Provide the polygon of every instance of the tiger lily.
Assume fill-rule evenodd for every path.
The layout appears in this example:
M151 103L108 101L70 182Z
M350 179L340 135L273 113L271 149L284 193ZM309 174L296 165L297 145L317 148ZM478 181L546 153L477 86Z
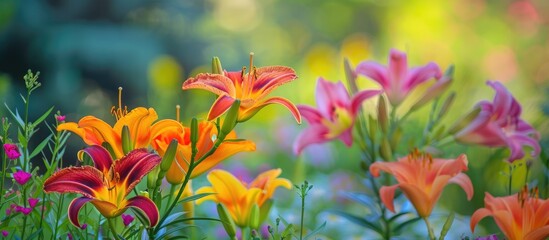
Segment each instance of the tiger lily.
M371 165L369 169L371 173L374 177L379 177L381 170L393 175L399 183L392 186L383 186L380 190L380 197L383 203L390 211L395 212L393 201L396 189L399 188L414 206L419 216L425 218L430 215L435 204L440 197L443 189L448 183L457 183L465 192L469 201L472 197L473 193L473 188L470 178L461 171L466 171L468 162L466 156L462 154L456 159L433 159L429 154L420 154L417 150L405 157L400 159L396 162L376 162Z
M271 204L266 204L272 197L277 187L284 187L290 190L292 186L290 181L286 179L277 177L281 174L281 169L274 169L261 173L258 177L248 184L242 182L230 173L220 169L215 169L210 172L207 177L212 186L203 187L197 190L195 194L208 193L215 193L197 200L198 205L208 200L223 204L228 210L236 225L243 227L247 227L250 219L250 213L254 203L260 208L263 216L259 217L264 220Z
M469 125L455 133L455 138L459 141L464 143L477 144L492 147L500 147L505 146L509 147L511 153L507 161L511 162L523 158L525 154L522 146L530 146L533 150L531 156L537 156L541 150L538 140L540 134L529 124L521 118L521 106L508 90L499 82L495 81L488 81L487 84L497 92L492 102L484 101L479 102L475 108L480 110L477 116Z
M412 68L408 68L407 58L406 53L391 49L387 67L376 62L370 61L365 61L358 64L356 68L356 73L370 78L380 84L387 96L390 102L394 106L398 106L412 90L421 84L431 79L434 79L438 82L441 78L442 74L437 64L431 62L424 66ZM432 91L442 92L445 88L446 83L442 84L435 84L432 89ZM442 81L447 82L449 79L443 77ZM433 95L433 93L428 94Z
M301 116L295 105L287 99L280 97L275 97L267 98L268 94L279 86L289 82L297 78L295 71L291 68L283 66L272 66L256 68L253 64L253 54L250 55L250 68L247 74L244 67L241 71L230 72L224 71L220 74L206 73L199 74L195 77L187 79L183 84L182 89L201 89L209 91L219 96L210 108L208 115L208 120L213 120L225 113L238 98L241 102L237 120L239 122L243 122L251 118L260 110L264 107L270 104L280 104L286 107L292 114L299 124L301 121Z
M474 232L475 228L479 221L488 216L492 216L500 229L509 240L526 240L547 239L549 236L549 200L545 199L538 199L536 189L529 193L526 187L520 192L511 196L499 197L494 197L488 193L485 193L485 208L478 209L472 215L470 223L470 229Z
M114 161L108 151L101 146L93 145L79 152L79 159L82 160L84 154L89 155L95 166L70 167L59 170L47 179L44 184L44 191L47 193L55 192L62 193L76 193L84 195L75 199L70 203L68 213L69 219L74 226L81 227L78 218L79 212L83 205L89 202L106 218L113 218L119 216L131 207L148 218L150 226L154 226L158 223L159 214L158 210L153 201L146 197L142 196L136 196L126 200L126 198L141 179L160 163L161 159L158 155L149 153L144 149L137 149L132 151L121 159Z
M118 119L114 126L112 127L104 121L93 116L86 116L80 119L78 123L72 122L62 123L57 127L57 131L69 130L82 138L87 145L101 145L105 142L109 144L113 151L116 158L120 158L124 156L124 153L122 145L122 130L124 126L128 127L132 144L132 149L143 148L148 147L150 139L150 130L152 123L159 117L153 108L148 108L138 107Z
M329 82L320 77L317 82L316 93L316 101L319 109L304 105L299 105L298 108L303 117L309 122L310 126L298 136L293 146L296 156L307 146L311 144L326 142L336 138L338 138L348 146L352 146L352 131L355 119L363 101L380 93L382 91L374 90L367 90L359 92L351 98L342 82L334 83Z
M183 182L185 175L188 171L192 153L190 137L191 131L189 127L185 127L175 121L171 122L166 120L162 123L155 124L151 129L152 135L151 145L161 156L165 153L171 141L175 138L178 142L176 154L176 158L169 169L166 173L166 178L169 183L174 184L179 184ZM245 151L255 151L256 147L252 141L245 140L237 141L230 141L237 138L236 134L233 130L226 137L224 142L220 144L216 151L211 155L207 157L199 164L194 168L191 174L191 178L198 176L212 168L225 159L237 153ZM214 142L213 138L218 134L217 129L214 123L209 121L203 121L198 124L198 139L197 144L198 152L194 160L197 161L214 146Z

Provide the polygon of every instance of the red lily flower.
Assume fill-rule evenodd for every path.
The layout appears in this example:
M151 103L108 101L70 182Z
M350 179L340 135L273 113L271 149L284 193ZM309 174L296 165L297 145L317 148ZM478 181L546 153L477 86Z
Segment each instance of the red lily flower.
M203 89L219 95L208 113L208 120L212 120L218 117L227 111L236 99L240 99L241 103L238 115L237 122L244 122L252 117L260 110L264 107L270 104L280 104L286 107L292 114L299 124L301 121L301 116L295 105L285 98L279 97L266 98L268 94L279 86L289 82L297 78L295 71L291 68L283 66L254 67L252 61L252 56L250 59L250 69L247 74L244 67L241 71L230 72L224 71L223 74L202 73L193 78L187 79L183 84L182 89Z
M82 194L83 196L72 201L69 206L68 216L72 224L78 227L81 227L78 220L78 214L83 205L88 202L92 203L103 216L107 218L111 218L118 217L130 207L141 212L148 218L150 226L155 226L159 219L159 215L157 207L149 198L142 196L136 196L126 200L127 196L140 181L147 174L160 163L161 159L158 155L149 153L144 149L138 149L134 150L119 160L114 161L107 150L99 146L95 145L82 150L78 155L81 160L84 153L88 154L91 158L95 166L72 167L65 168L57 172L47 179L44 184L44 189L47 193L52 192L66 193L69 192Z

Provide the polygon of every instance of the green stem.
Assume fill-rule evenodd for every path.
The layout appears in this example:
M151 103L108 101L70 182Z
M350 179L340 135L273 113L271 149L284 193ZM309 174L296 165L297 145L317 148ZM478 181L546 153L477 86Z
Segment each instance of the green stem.
M121 239L117 233L113 222L113 218L107 218L108 224L113 235L116 240L121 240Z
M39 225L39 229L42 229L43 221L44 217L45 207L44 203L47 202L49 202L49 196L46 197L48 197L48 201L46 201L46 198L45 191L42 191L42 204L40 208L41 210L41 216ZM43 239L44 235L43 236L43 231L40 231L40 239Z
M300 240L304 239L303 238L304 226L304 220L305 202L305 194L306 194L302 188L301 202L301 212L300 229Z
M512 165L509 165L509 177L508 190L508 194L511 195L512 189L512 181L513 169Z
M202 156L199 160L195 162L196 155L197 153L197 149L192 149L191 158L188 170L186 174L183 182L180 188L176 197L172 203L168 203L170 205L163 217L160 220L154 230L150 232L149 236L154 238L154 234L158 232L161 228L163 223L169 215L177 203L190 179L193 170L197 166L208 157L214 153L224 140L225 136L219 134L219 136L211 149Z
M241 233L241 240L245 240L249 239L247 235L247 228L243 227L240 227Z
M425 222L428 229L429 239L434 240L436 240L436 237L435 237L433 229L427 217L424 217L423 219Z
M64 198L64 194L61 194L60 197L60 199L57 211L57 215L54 227L54 235L53 233L52 239L56 239L57 238L57 234L59 226L59 222L61 218L61 213L63 206Z

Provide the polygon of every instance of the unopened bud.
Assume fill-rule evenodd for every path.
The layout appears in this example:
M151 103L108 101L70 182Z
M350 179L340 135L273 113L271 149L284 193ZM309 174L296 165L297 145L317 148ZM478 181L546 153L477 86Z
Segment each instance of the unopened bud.
M388 116L387 108L387 104L385 99L383 95L381 95L379 96L378 107L378 115L377 119L380 127L383 132L383 133L387 133L389 121Z
M356 73L352 67L350 62L348 58L345 58L344 61L344 68L347 81L350 89L350 93L353 95L357 93L358 91L358 87L356 83L357 74Z
M133 151L133 146L130 133L129 128L127 125L124 125L122 129L122 147L124 154L128 154L132 149Z
M259 227L260 221L260 210L258 205L254 203L250 211L248 222L249 227L252 229L256 229Z
M148 173L147 178L147 188L151 190L156 188L157 184L157 180L160 169L157 165L152 171Z
M212 73L217 74L223 74L223 71L220 59L217 57L213 57L212 62Z
M385 137L384 136L380 147L380 156L386 161L391 161L392 159L392 151L388 139Z
M375 142L376 135L377 129L377 123L375 119L370 115L368 115L368 132L369 136L373 143L374 142Z
M234 238L236 235L236 227L234 221L226 208L223 204L219 203L217 205L217 211L220 218L222 224L226 232L229 236L229 237Z
M176 154L178 146L178 141L175 139L173 139L168 146L168 147L164 153L164 154L161 161L160 168L162 172L166 172L171 166Z
M459 120L448 130L449 134L453 135L457 133L463 129L467 126L478 116L481 111L481 107L477 106L470 112Z
M236 99L233 103L229 109L225 117L223 124L221 128L221 134L219 135L223 134L223 137L227 135L233 130L237 123L239 109L240 107L240 100Z
M196 118L192 118L191 123L191 127L190 132L191 130L191 145L192 149L196 149L196 145L198 141L198 135L199 137L198 128L198 121Z
M448 217L441 231L439 240L443 240L446 235L448 232L454 220L455 215L452 211Z
M414 111L420 108L428 102L437 97L441 95L450 85L453 79L454 67L452 64L446 71L444 75L435 83L427 89L424 95L411 107L410 111Z
M455 97L455 92L452 92L445 100L438 114L438 119L440 119L447 113L454 101Z

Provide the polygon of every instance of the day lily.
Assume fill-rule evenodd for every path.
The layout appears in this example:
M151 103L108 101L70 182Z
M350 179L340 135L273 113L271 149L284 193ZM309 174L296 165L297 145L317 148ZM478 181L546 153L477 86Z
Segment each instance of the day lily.
M352 146L352 131L357 113L359 112L361 105L364 101L382 92L378 90L367 90L359 92L351 98L342 82L332 83L327 81L320 77L317 82L316 93L316 100L318 109L304 105L298 105L298 109L307 122L309 122L310 127L304 130L297 138L293 146L294 152L297 156L307 145L326 142L333 139L338 138L348 146Z
M73 122L69 122L61 124L57 127L57 131L67 130L72 132L82 138L87 145L101 145L105 142L108 143L113 150L116 158L120 158L124 156L124 153L122 145L122 130L124 126L128 127L131 138L133 149L148 147L150 139L150 128L152 124L158 117L156 111L152 108L148 108L139 107L134 109L127 114L120 117L112 127L104 121L93 116L86 116L80 119L78 123Z
M380 196L383 203L390 211L395 212L393 201L396 189L399 188L414 206L419 216L425 218L430 215L435 204L440 197L443 189L448 183L457 183L465 192L469 201L472 197L473 193L473 187L470 178L462 172L467 170L468 161L466 156L462 154L456 159L433 159L429 154L421 154L416 150L407 156L402 158L395 162L375 162L370 167L371 174L375 177L379 177L380 171L384 171L394 176L399 184L381 187L380 192Z
M161 159L158 155L149 153L144 149L137 149L132 151L121 159L114 161L107 150L100 146L95 145L87 148L78 153L81 160L84 154L89 155L94 163L94 166L71 167L62 169L55 173L44 182L44 189L47 193L51 192L68 193L68 192L82 194L82 197L74 199L70 204L68 213L71 223L79 228L78 213L85 203L91 202L101 214L107 218L111 218L118 217L130 207L144 214L148 218L150 226L156 226L159 216L158 210L153 201L146 197L142 196L136 196L126 200L126 198L144 176L160 163Z
M3 145L3 146L5 153L8 158L9 159L14 160L20 157L21 155L18 148L16 144L13 144L7 143Z
M16 171L18 172L13 173L13 177L14 179L18 184L23 185L27 183L30 179L32 176L32 174L21 170Z
M220 169L215 169L210 172L207 177L212 186L203 187L197 190L195 194L208 193L215 193L199 199L198 198L197 205L208 200L223 204L228 210L236 225L243 227L248 226L251 210L255 203L262 211L265 216L271 204L265 204L272 197L277 187L284 187L290 190L292 186L290 181L286 179L277 177L281 174L281 169L274 169L262 173L254 180L248 184L242 182L230 173ZM266 217L261 215L260 220Z
M390 102L394 106L399 105L411 91L419 85L431 79L439 80L442 74L437 64L433 63L432 62L420 67L408 68L407 57L405 53L392 49L388 61L388 66L384 66L376 62L370 61L365 61L358 64L356 68L356 73L370 78L380 84L387 96ZM441 84L434 84L432 93L434 91L442 91ZM449 81L450 79L444 77L443 81Z
M509 240L523 240L546 239L549 235L549 199L538 199L536 189L530 193L525 187L521 192L510 196L500 197L494 197L488 193L485 193L485 208L478 209L472 215L470 223L471 231L474 231L475 227L479 221L488 216L492 216L500 229Z
M521 119L521 106L512 95L500 82L494 81L488 81L487 84L494 89L496 92L493 102L482 101L477 104L475 108L480 110L475 119L466 127L455 133L455 138L459 141L464 143L477 144L492 147L502 147L507 146L510 150L510 155L507 161L512 162L525 156L523 146L530 146L533 150L531 156L537 156L541 150L538 140L540 134L529 124Z
M153 134L151 142L152 147L161 155L165 153L171 141L175 138L178 142L178 146L175 159L166 174L167 181L172 184L179 184L183 182L185 175L188 171L192 153L190 135L192 130L188 127L185 127L175 121L169 123L167 120L163 123L155 124L151 130ZM207 157L199 164L194 168L191 174L191 178L198 176L212 168L222 161L237 153L245 151L255 151L256 147L252 141L245 140L231 141L238 138L233 130L226 137L224 142L220 144L216 151L211 155ZM195 158L195 162L199 160L206 153L213 147L218 132L214 123L209 121L203 121L198 123L198 139L197 144L198 152Z
M299 124L301 121L301 116L295 105L287 99L280 97L275 97L267 98L267 95L279 86L289 82L297 78L295 71L292 68L283 66L269 66L256 68L253 64L253 53L250 56L250 68L248 73L245 72L245 67L240 71L230 72L224 71L220 74L208 73L203 73L199 74L195 77L187 79L183 84L182 89L201 89L209 91L219 96L213 104L208 113L208 120L213 120L225 113L238 98L241 102L237 121L242 122L248 120L264 107L270 104L280 104L287 108L292 114Z

